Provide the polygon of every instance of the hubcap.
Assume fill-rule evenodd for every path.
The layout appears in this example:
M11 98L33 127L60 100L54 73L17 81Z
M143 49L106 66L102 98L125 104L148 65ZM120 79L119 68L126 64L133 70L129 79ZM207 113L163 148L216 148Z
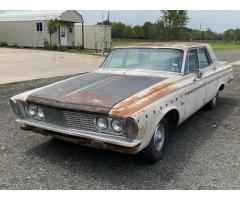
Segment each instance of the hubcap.
M162 148L165 140L165 131L164 127L162 123L160 123L155 130L153 140L154 138L154 144L155 150L160 151L161 151Z

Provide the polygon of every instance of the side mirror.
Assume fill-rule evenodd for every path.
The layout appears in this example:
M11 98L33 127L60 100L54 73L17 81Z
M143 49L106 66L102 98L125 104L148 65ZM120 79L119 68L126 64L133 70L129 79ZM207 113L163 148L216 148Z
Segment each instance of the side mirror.
M195 72L196 76L196 79L201 79L203 75L203 71L201 69L197 69Z

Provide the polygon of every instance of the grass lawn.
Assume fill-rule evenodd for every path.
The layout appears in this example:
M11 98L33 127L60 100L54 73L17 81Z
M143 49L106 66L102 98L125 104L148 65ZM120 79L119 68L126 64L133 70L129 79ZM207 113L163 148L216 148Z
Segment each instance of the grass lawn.
M215 51L229 51L240 50L240 43L227 42L221 41L202 41L205 43L209 43ZM149 42L157 42L152 40L134 39L113 39L112 46L112 48L123 45L129 45L138 43ZM79 49L65 49L64 52L74 53L90 55L96 55L106 57L107 54L102 55L101 53L98 54L97 55L95 50ZM40 48L31 48L30 49L40 50L44 50L46 49ZM8 45L8 48L17 48L15 47L9 47ZM54 51L58 51L56 50L51 50Z
M96 51L94 50L80 49L81 50L77 49L66 49L65 52L73 53L84 54L89 55L93 55L106 56L101 54L96 54Z
M227 42L221 41L218 41L214 42L208 42L212 47L214 50L215 51L229 51L236 50L240 50L240 45L239 43Z
M222 41L202 41L205 43L209 43L215 51L225 51L240 50L240 44L238 43L229 43ZM147 42L152 42L149 40L135 40L119 39L114 39L112 44L112 48L113 47L124 45L129 45L138 43Z

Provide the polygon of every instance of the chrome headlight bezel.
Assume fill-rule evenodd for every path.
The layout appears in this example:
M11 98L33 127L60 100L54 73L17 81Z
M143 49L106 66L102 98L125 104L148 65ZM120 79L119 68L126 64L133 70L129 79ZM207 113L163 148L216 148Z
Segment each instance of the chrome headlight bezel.
M21 109L20 109L18 104L15 99L11 98L9 101L11 107L15 114L20 118L22 117Z
M94 123L96 127L99 131L99 132L116 136L124 137L130 139L135 139L138 133L138 128L136 122L135 123L134 119L126 118L120 118L108 116L104 116L100 115L95 117ZM99 129L99 128L96 123L99 117L102 117L108 121L108 127L104 129ZM120 130L119 131L113 128L113 124L117 122L122 124L122 129ZM134 133L131 132L135 131L134 132Z
M98 115L100 116L96 116L94 120L94 124L97 129L102 133L105 133L118 136L125 136L125 124L124 120L110 117L108 116ZM112 127L112 122L115 120L119 120L123 125L123 129L120 131L114 131ZM102 119L106 120L106 124L107 126L103 128L100 128L98 124L98 120L101 119Z

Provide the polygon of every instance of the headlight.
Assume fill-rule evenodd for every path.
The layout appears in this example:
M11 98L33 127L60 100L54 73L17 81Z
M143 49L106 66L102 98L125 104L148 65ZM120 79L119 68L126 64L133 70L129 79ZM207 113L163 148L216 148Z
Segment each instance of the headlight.
M26 109L29 117L39 120L44 120L45 116L43 111L42 108L36 105L31 105L31 104L27 106Z
M104 130L108 128L108 122L106 118L102 117L98 117L96 120L96 124L97 128L102 129L100 130Z
M114 119L111 124L112 130L118 133L122 132L124 129L124 125L120 120Z
M42 109L39 107L38 106L37 112L37 116L41 119L43 119L45 116Z
M29 105L28 108L28 112L31 117L32 117L36 116L37 112L37 106L31 105Z

